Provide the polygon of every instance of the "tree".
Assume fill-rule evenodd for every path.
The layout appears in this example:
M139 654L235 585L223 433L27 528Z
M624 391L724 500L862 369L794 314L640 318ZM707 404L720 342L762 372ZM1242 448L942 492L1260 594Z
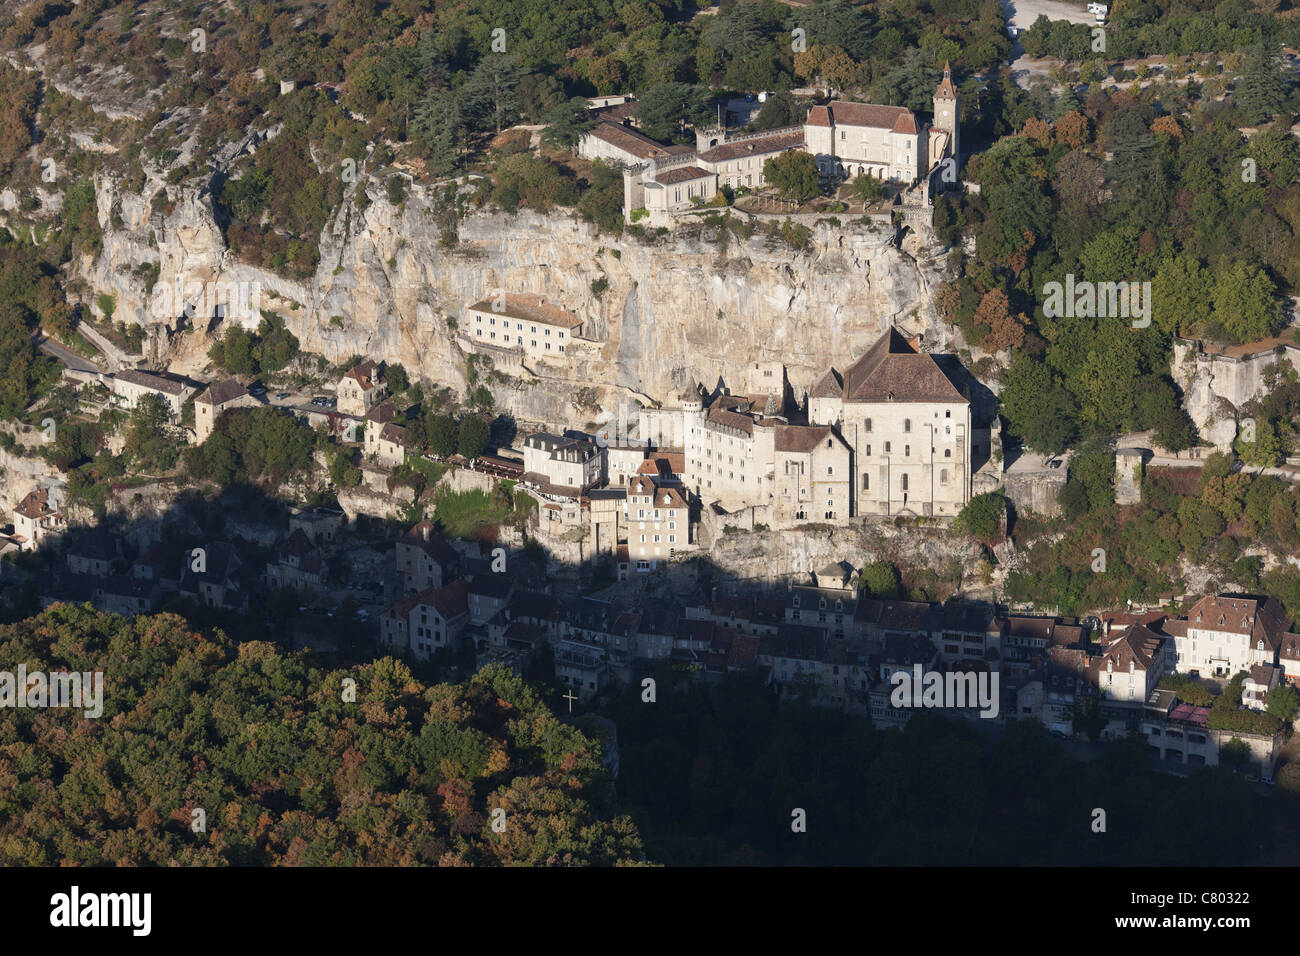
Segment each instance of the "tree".
M440 414L430 416L427 422L427 440L429 451L433 454L442 458L449 457L456 452L459 432L456 422L450 415Z
M856 200L868 204L883 198L886 194L886 189L883 181L865 173L860 173L849 183L849 194Z
M975 538L990 545L998 536L1002 520L1006 512L1006 500L1000 491L983 493L973 496L957 515L953 526L955 531Z
M1278 50L1270 45L1261 44L1251 48L1248 52L1242 75L1234 91L1234 100L1244 119L1250 124L1259 124L1269 119L1281 111L1286 101L1288 84L1287 79L1288 69Z
M541 123L549 110L565 102L563 86L557 78L551 74L531 73L521 77L516 88L519 110L528 123Z
M524 72L519 65L516 57L507 54L489 53L482 58L459 91L467 112L475 118L476 123L482 123L499 134L504 127L513 124L518 116L518 96L516 88Z
M209 357L220 367L232 374L241 375L257 374L258 367L254 352L255 338L253 333L238 327L229 327L221 340L214 344L209 351Z
M1255 423L1253 440L1245 441L1245 434L1240 431L1233 444L1234 450L1245 464L1266 467L1271 467L1280 463L1283 453L1281 442L1274 423L1268 420L1260 420Z
M819 193L819 176L815 158L810 154L800 150L789 150L765 161L763 171L765 182L772 186L784 197L802 202L811 199Z
M400 364L394 364L384 367L384 380L390 394L397 395L406 392L410 385L409 377L404 367Z
M1240 343L1258 340L1274 334L1281 326L1283 319L1281 308L1276 296L1276 288L1271 278L1259 269L1238 261L1231 269L1220 272L1215 280L1213 294L1214 324L1231 342Z
M582 97L575 97L567 101L563 101L548 108L540 119L547 126L542 135L543 142L554 147L570 148L576 145L583 134L596 125L597 120L590 110L590 102Z
M864 567L861 573L861 585L874 598L890 599L899 597L901 592L901 585L897 568L891 562L882 560L874 562Z
M1160 262L1151 285L1153 323L1164 332L1173 334L1187 331L1195 327L1198 316L1206 315L1210 310L1213 291L1213 277L1194 257L1185 254L1167 257Z
M796 125L800 118L800 111L791 94L785 90L768 96L752 125L754 129L760 131L780 128Z
M488 423L476 415L471 414L465 416L460 425L457 446L458 454L467 459L475 459L485 451L490 437L490 428Z
M998 351L1023 344L1027 321L1024 314L1012 314L1009 297L1002 288L995 288L983 295L974 317L975 325L988 327L988 331L979 344L988 351Z
M705 126L717 122L716 114L709 104L710 95L707 88L679 82L670 82L654 86L647 90L640 100L637 114L641 131L651 138L666 142L684 138L684 131L687 126Z
M170 468L176 461L178 451L170 432L172 409L166 400L154 393L146 393L138 399L129 419L124 450L142 466L149 468Z
M1234 737L1220 747L1220 763L1225 767L1235 772L1247 764L1251 755L1250 747L1239 738Z
M1267 712L1286 724L1291 724L1300 708L1300 697L1295 688L1289 685L1283 684L1268 692L1266 702Z

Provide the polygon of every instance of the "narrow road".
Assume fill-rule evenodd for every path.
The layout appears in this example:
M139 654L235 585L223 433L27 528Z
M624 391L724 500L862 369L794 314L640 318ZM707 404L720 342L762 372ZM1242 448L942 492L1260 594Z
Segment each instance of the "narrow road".
M90 360L72 351L48 338L43 338L36 343L41 351L56 358L67 367L76 371L89 372L100 372L99 367Z

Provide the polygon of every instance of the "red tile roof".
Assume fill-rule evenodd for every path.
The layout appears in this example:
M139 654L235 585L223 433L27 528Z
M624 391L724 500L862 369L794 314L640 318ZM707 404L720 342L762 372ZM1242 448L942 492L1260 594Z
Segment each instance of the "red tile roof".
M712 177L715 174L696 166L690 165L688 166L678 167L656 175L655 181L663 185L670 185Z
M915 134L919 130L913 113L905 107L888 106L840 101L833 101L825 106L814 107L808 116L807 125L825 127L839 125L885 129L895 132Z

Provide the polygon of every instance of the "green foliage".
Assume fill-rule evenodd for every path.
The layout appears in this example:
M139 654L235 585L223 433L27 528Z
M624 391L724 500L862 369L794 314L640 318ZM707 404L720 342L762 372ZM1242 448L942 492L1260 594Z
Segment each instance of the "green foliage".
M129 418L125 444L125 452L131 456L136 467L147 470L165 470L174 466L179 454L177 439L171 430L172 410L167 401L157 394L147 393L139 398Z
M116 297L110 294L101 294L95 298L96 305L106 320L111 321L116 308Z
M1000 535L1001 522L1006 513L1006 499L999 491L974 495L955 517L953 528L957 533L971 536L986 543L993 543Z
M222 338L213 344L208 354L216 365L234 375L252 375L283 370L299 353L299 340L286 328L283 316L263 309L257 332L251 332L237 326L228 327Z
M763 171L765 182L772 186L784 197L803 202L819 194L819 175L815 158L810 154L801 150L789 150L765 161Z
M901 596L901 584L898 570L890 561L876 561L864 567L861 573L861 584L863 588L871 597L884 599L897 598Z
M1214 702L1214 694L1206 687L1187 675L1174 673L1163 675L1158 684L1159 689L1174 691L1178 700L1193 706L1209 707Z
M236 643L220 631L200 636L175 614L124 618L81 607L61 606L0 629L0 653L34 670L102 671L109 675L99 720L65 709L18 710L0 728L0 759L8 784L0 795L0 857L6 866L217 865L607 865L641 859L641 840L631 820L610 811L599 743L555 717L532 688L503 667L488 667L464 684L427 686L414 678L407 666L388 657L345 671L323 671L302 654L285 654L263 641ZM195 836L188 825L192 807L207 808L207 833ZM504 807L510 827L503 836L488 826L491 808ZM357 681L357 704L342 703L344 677ZM51 720L58 732L40 732Z
M292 415L272 406L227 409L217 420L215 431L203 444L186 450L184 462L191 477L225 486L235 481L264 482L269 485L276 485L310 465L315 439L310 429L296 421Z
M1268 693L1266 703L1268 713L1284 724L1291 724L1300 708L1300 695L1293 686L1284 684L1275 688Z
M476 415L466 415L462 420L459 427L457 442L457 452L462 456L471 460L482 454L486 449L490 434L489 424L482 418Z

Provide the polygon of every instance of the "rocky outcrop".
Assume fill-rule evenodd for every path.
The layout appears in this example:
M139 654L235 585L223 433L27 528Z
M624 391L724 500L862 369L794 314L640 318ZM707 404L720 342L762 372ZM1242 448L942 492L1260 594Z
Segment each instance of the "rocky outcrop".
M338 362L356 353L400 363L428 379L465 388L465 357L453 340L465 306L498 290L535 293L579 313L588 344L573 350L566 370L545 370L542 382L514 388L496 384L498 402L526 418L559 420L578 383L598 389L603 403L630 390L663 401L693 379L745 389L747 365L761 361L784 361L797 397L832 364L842 367L864 350L890 321L925 335L927 348L942 349L948 334L931 305L931 291L944 277L944 261L906 256L891 245L892 233L874 224L821 222L803 252L758 232L746 241L720 230L682 230L651 241L631 237L615 240L568 214L473 214L460 223L458 247L444 249L428 191L416 188L396 207L372 177L365 210L347 200L322 233L320 266L310 281L292 281L235 259L224 244L208 194L191 191L169 196L170 214L151 213L150 197L122 195L109 179L99 181L103 253L83 268L92 290L117 296L116 317L154 326L152 341L165 343L193 289L257 288L261 307L280 312L304 349ZM160 271L153 294L147 297L135 267L156 261ZM114 230L110 210L117 208L124 228Z
M1294 342L1278 339L1259 344L1257 348L1240 347L1224 350L1208 350L1199 342L1175 338L1171 366L1172 377L1183 393L1183 404L1204 441L1228 452L1237 433L1238 417L1246 404L1263 394L1267 387L1265 371L1277 363L1300 372L1300 349Z

